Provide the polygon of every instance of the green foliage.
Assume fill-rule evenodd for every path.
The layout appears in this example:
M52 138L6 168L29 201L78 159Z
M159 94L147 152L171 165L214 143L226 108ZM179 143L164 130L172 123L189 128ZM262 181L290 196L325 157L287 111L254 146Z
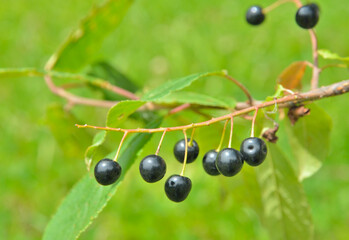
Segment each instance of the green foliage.
M257 169L245 166L240 176L228 179L207 177L201 169L200 157L218 141L222 125L212 126L197 131L196 140L203 146L198 161L187 167L187 173L193 180L193 189L188 201L180 205L169 203L164 196L162 184L148 186L141 181L136 167L131 168L118 195L111 198L119 184L104 188L98 186L89 173L76 184L50 222L45 233L45 239L74 239L94 221L96 225L81 235L80 239L160 239L168 237L175 239L269 239L259 222L266 227L272 239L312 239L314 226L300 181L311 175L304 183L314 216L316 239L347 239L348 218L348 180L346 172L348 155L348 128L344 123L349 121L345 97L341 100L322 100L321 105L328 113L311 104L312 114L299 120L294 127L287 125L287 135L280 130L280 146L284 147L282 140L289 138L292 152L286 160L284 148L269 144L269 158ZM275 76L294 59L310 60L306 31L298 32L289 20L295 9L285 7L275 12L263 27L252 29L243 24L244 10L255 1L219 1L213 5L206 1L172 1L136 2L122 25L114 32L132 1L110 0L92 11L52 57L48 65L58 71L48 73L61 80L76 80L100 90L92 92L73 90L84 95L113 100L124 99L99 88L104 82L101 78L132 91L139 91L138 86L159 86L144 95L142 101L125 101L114 106L109 113L106 126L136 128L141 126L148 112L138 112L139 117L129 117L149 100L159 103L190 103L208 106L231 107L243 96L238 90L228 88L231 84L224 81L196 81L212 73L196 74L162 84L165 80L213 69L231 69L233 76L238 78L249 88L256 99L263 99L273 91ZM71 186L84 172L81 148L85 148L92 138L87 130L74 128L74 124L82 121L91 124L105 121L105 110L77 107L68 114L60 104L48 108L45 120L48 131L40 125L46 102L51 102L53 98L40 78L17 80L9 77L43 77L42 63L80 15L97 2L92 0L67 2L35 0L8 1L0 11L5 20L0 23L5 32L0 39L1 66L36 66L32 68L0 70L1 83L0 102L4 103L0 111L1 123L1 166L0 235L7 239L38 239L62 197ZM346 2L342 0L336 4L323 2L320 7L327 15L317 28L317 33L322 43L348 52L348 35L344 30L347 23L339 16L347 16ZM152 153L157 146L157 139L144 146L150 135L136 135L127 138L120 160L125 168L138 159L138 155L143 149L145 154ZM100 131L95 136L90 147L86 151L87 165L94 159L105 157L108 151L107 144L115 144L108 133ZM173 174L181 167L172 157L172 145L182 134L174 133L167 136L161 151ZM171 126L206 120L207 119L187 111L167 118L162 126ZM329 84L335 79L347 79L347 72L323 71L321 85ZM234 136L248 136L251 122L242 120L234 129ZM92 65L92 76L82 72L74 74L98 59L106 59L112 65ZM273 122L264 119L264 112L260 110L257 119L256 133ZM318 53L325 58L342 61L347 65L347 59L326 50ZM268 100L283 96L283 88L279 85L278 92ZM291 74L290 81L297 87L300 79ZM289 161L298 162L299 172L293 170ZM332 129L328 114L332 116L337 128ZM216 116L223 112L211 110L207 113ZM232 95L232 103L221 98ZM95 219L108 201L107 209ZM307 87L307 72L302 84ZM327 34L330 28L337 35ZM135 83L135 87L128 79L128 75ZM288 38L282 32L287 28ZM288 122L279 119L273 116L280 123ZM56 141L63 151L57 150ZM274 110L272 106L265 111Z
M336 53L331 52L330 50L325 49L321 49L319 50L318 51L319 55L325 59L334 60L338 60L342 62L347 65L348 68L349 66L349 57L342 57L340 56Z
M131 92L136 92L139 88L128 78L114 67L109 64L110 63L104 62L98 62L96 63L91 65L89 70L87 71L89 75L98 78L103 79L107 81L111 84L127 90ZM124 100L125 98L121 96L119 96L104 89L99 89L103 92L104 98L104 99L111 100Z
M186 87L190 86L193 82L202 78L205 77L212 75L218 74L221 72L209 72L205 73L201 73L193 74L189 76L170 81L146 93L142 98L142 100L149 101L155 101L167 96L171 93L175 91L178 91Z
M288 121L286 125L288 130L288 137L293 150L293 154L298 161L299 169L298 178L301 180L311 176L318 171L324 161L329 154L330 138L332 127L332 119L326 112L315 104L312 104L308 106L311 110L310 115L299 119L293 127Z
M103 41L120 23L128 9L133 1L131 0L109 0L101 6L94 8L87 17L83 20L78 28L73 31L67 39L61 46L55 54L51 57L46 66L47 69L77 71L92 61L99 49Z
M222 100L208 95L192 92L174 92L170 94L157 100L156 102L161 103L184 103L197 104L207 106L211 106L227 108L233 108L235 104L235 102L234 101L228 102L226 100Z
M289 240L304 239L312 239L314 228L311 217L310 210L303 188L287 159L277 146L274 144L268 144L268 153L267 158L264 163L257 168L257 178L260 185L264 212L261 217L272 239L285 239Z
M131 166L142 150L144 146L151 138L151 134L138 133L128 139L124 144L123 150L118 161L122 168L122 174L119 180L111 186L100 186L88 172L72 189L60 206L46 228L43 238L51 240L56 239L76 239L92 222L102 210L110 199L115 193L120 183ZM162 120L158 119L148 124L147 127L152 128L158 127ZM109 155L109 157L113 156L115 152Z

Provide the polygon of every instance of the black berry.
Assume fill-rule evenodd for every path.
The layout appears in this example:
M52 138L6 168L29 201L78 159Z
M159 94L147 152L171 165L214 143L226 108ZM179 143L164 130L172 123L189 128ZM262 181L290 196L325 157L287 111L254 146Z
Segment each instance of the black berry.
M238 151L232 148L225 148L218 153L216 161L216 166L218 170L222 175L230 177L236 175L242 169L243 163L243 158L242 154Z
M191 189L192 185L191 181L188 177L177 175L171 175L167 180L165 184L165 192L168 198L173 201L176 202L180 202L186 199Z
M299 26L305 29L309 29L315 27L319 19L319 9L317 5L312 3L313 4L308 4L303 6L299 8L296 14L296 21Z
M101 159L96 165L94 169L94 174L96 179L99 184L104 185L109 185L114 183L120 177L121 173L122 170L120 164L110 159Z
M208 173L210 175L215 176L220 174L218 170L217 171L216 163L216 159L218 154L216 150L210 150L204 155L203 160L203 167L207 174Z
M192 163L198 157L199 151L199 147L196 141L194 139L192 142L191 146L189 146L190 138L187 139L188 143L188 148L187 159L187 163ZM184 162L185 150L185 139L182 139L175 144L174 149L174 154L177 160L182 163Z
M265 143L262 139L254 137L252 137L245 139L242 143L240 149L241 154L243 155L244 161L248 164L252 166L257 166L261 164L264 160L266 158L267 152L267 147Z
M151 183L156 182L162 179L164 176L166 172L166 164L164 160L164 159L157 155L147 155L141 162L139 166L140 173L143 179L147 182Z
M256 5L254 6L252 6L247 10L246 15L246 20L249 24L254 25L258 25L262 23L264 21L265 17L265 16L261 7Z

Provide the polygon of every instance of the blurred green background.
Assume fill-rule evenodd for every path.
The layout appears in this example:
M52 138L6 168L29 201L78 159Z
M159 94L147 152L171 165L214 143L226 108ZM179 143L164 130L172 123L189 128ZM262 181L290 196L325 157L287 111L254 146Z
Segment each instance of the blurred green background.
M256 99L262 99L273 93L277 75L294 60L311 60L311 48L308 33L294 23L296 8L289 2L269 14L261 27L250 27L244 20L245 11L252 4L268 5L274 1L238 1L220 0L214 1L186 0L168 1L153 0L135 2L119 27L106 41L95 60L107 60L128 76L141 88L150 89L169 79L180 77L199 72L227 69L231 75L240 80L248 87ZM41 78L0 79L0 137L0 235L2 239L36 239L40 238L49 219L73 184L81 178L86 171L83 159L84 150L91 141L91 135L82 130L76 131L72 125L47 124L47 110L54 103L65 103L49 91ZM187 174L193 180L193 188L189 198L182 205L168 201L163 191L163 181L153 185L146 184L138 174L139 158L110 202L97 219L80 238L87 239L269 239L255 212L241 204L232 191L239 187L240 179L211 178L203 172L200 160L187 167ZM0 68L33 67L42 68L49 57L92 7L104 1L98 0L51 1L35 0L0 1ZM310 203L315 227L315 239L348 239L349 211L349 116L346 111L349 95L338 97L318 102L333 118L333 129L330 154L318 173L303 182ZM321 9L320 22L316 28L320 48L326 48L345 56L349 56L348 9L346 0L333 1L317 1ZM189 88L215 95L227 94L244 101L244 95L227 81L200 81ZM106 110L77 106L72 111L82 123L104 125ZM168 164L168 175L180 171L181 166L172 158L172 145L182 134L168 134L161 151ZM202 150L200 156L218 143L218 126L206 131L198 131L198 141ZM321 76L320 84L325 85L348 78L348 71L344 69L327 69ZM166 120L163 125L194 122L200 120L197 116L187 113L182 116ZM154 152L160 135L154 135L153 141L148 144L141 157ZM310 71L306 70L305 89L308 89ZM133 120L124 126L137 126ZM60 140L52 133L61 132ZM116 147L117 142L107 143Z

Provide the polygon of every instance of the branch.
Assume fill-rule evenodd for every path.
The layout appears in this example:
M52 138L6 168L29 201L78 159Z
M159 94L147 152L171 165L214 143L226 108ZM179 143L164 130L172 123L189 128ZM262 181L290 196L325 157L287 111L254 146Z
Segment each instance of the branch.
M88 105L98 107L102 107L109 108L113 106L118 102L114 101L108 101L91 99L89 98L79 97L73 94L68 92L63 88L56 86L52 80L51 76L45 74L44 78L47 85L51 91L52 92L58 96L59 96L68 100L68 104L71 105L77 105L75 104L82 105Z
M275 100L262 103L239 110L232 113L215 118L207 121L180 126L174 127L164 127L152 129L139 128L137 129L126 129L118 128L102 127L86 125L81 125L75 124L79 128L89 128L103 130L120 132L137 133L141 132L148 133L177 131L181 131L189 129L207 126L225 120L230 119L233 117L243 115L255 111L256 109L260 109L264 108L278 104L278 108L284 108L294 106L302 103L321 99L323 98L335 96L347 93L349 90L349 80L345 80L340 82L327 86L315 89L308 92L302 93L298 93L291 95L286 96Z

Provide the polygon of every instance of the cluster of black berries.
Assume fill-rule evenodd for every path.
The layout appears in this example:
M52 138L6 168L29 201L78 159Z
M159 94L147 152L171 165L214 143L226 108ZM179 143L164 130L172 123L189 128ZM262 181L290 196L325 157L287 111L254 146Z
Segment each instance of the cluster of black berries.
M306 4L299 8L296 14L296 22L301 28L308 29L314 28L319 19L319 8L317 4L312 3L310 4ZM264 21L265 17L265 13L264 15L263 10L260 6L254 5L256 6L252 6L247 10L246 15L246 19L249 24L253 25L257 25L261 24Z
M226 148L218 152L215 150L211 150L206 153L203 158L203 166L205 171L210 175L216 176L221 174L230 177L236 175L242 168L244 162L252 166L258 166L263 162L267 154L267 148L265 143L261 138L252 137L244 140L242 143L239 151L232 148ZM166 164L163 158L157 155L147 155L141 162L139 166L139 170L142 177L146 182L153 183L162 179L166 172ZM165 181L165 192L168 198L175 202L180 202L186 199L192 187L192 183L189 178L178 174L173 174ZM101 159L96 165L94 170L96 181L102 185L109 185L115 182L121 175L121 168L118 163L110 159ZM196 141L194 140L187 139L187 163L191 163L195 161L199 154L199 147ZM182 163L184 162L186 145L184 138L175 144L174 149L174 154L177 160Z

